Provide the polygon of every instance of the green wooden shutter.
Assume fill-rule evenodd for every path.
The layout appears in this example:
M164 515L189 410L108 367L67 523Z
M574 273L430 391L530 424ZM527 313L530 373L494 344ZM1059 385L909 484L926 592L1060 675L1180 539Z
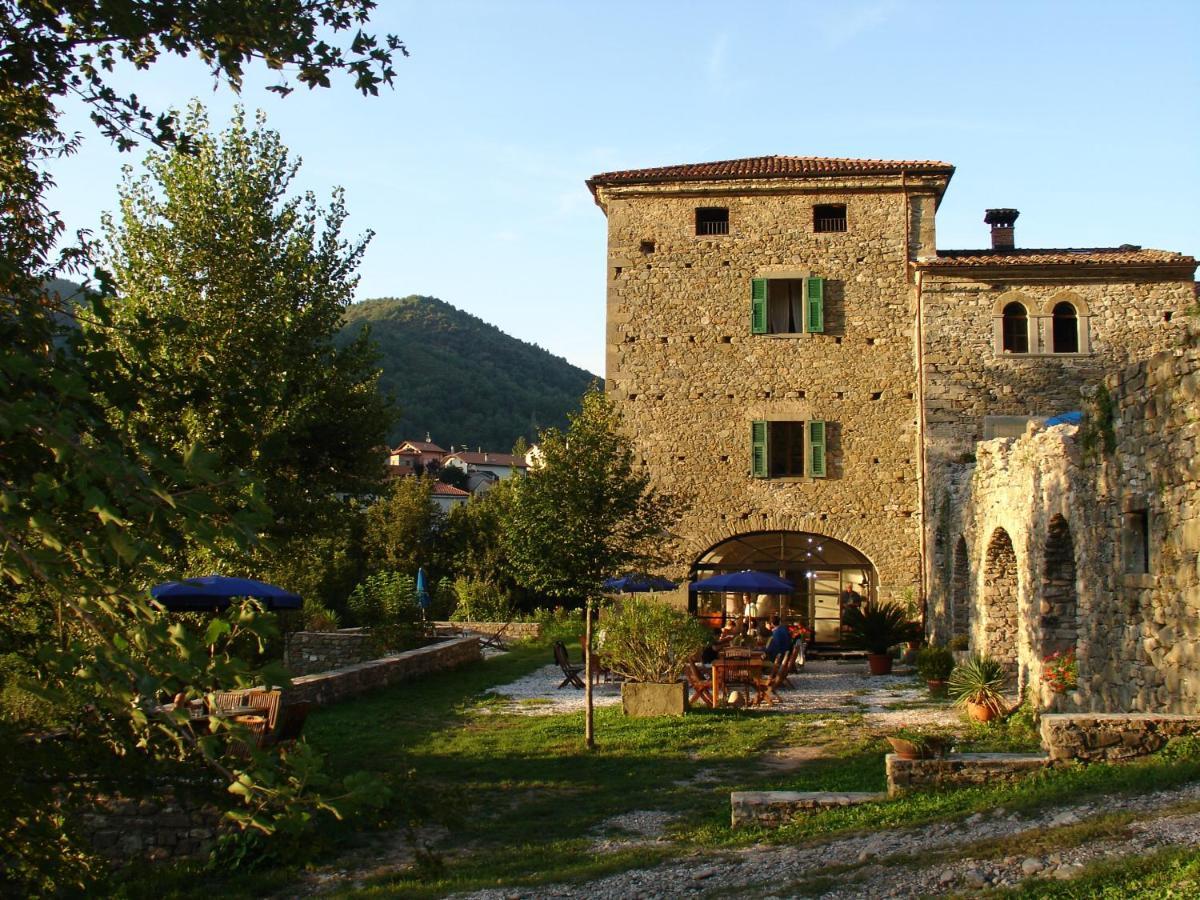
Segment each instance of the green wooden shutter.
M826 439L825 422L821 420L811 420L808 425L809 444L808 449L808 474L812 477L826 477Z
M751 334L767 334L767 308L768 286L767 279L757 278L752 280Z
M768 478L768 460L769 430L767 421L753 421L751 431L752 455L752 476L756 478Z
M811 277L806 279L807 315L806 332L824 332L823 291L824 279L819 277Z

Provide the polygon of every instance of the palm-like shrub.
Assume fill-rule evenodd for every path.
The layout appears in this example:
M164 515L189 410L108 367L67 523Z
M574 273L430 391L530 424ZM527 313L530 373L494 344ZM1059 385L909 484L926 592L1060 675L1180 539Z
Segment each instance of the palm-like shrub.
M990 707L999 713L1003 707L1003 691L1008 679L1007 674L1002 663L992 658L976 655L954 669L950 676L948 690L951 697L961 706L970 703Z
M872 654L886 654L893 645L920 639L922 635L921 626L910 619L908 611L904 604L891 601L882 601L870 604L866 610L851 607L844 612L843 623L847 628L850 642Z
M619 608L606 611L602 616L603 641L599 649L606 667L630 681L649 683L672 683L679 679L686 665L710 640L712 633L693 617L660 601L631 596L622 600Z

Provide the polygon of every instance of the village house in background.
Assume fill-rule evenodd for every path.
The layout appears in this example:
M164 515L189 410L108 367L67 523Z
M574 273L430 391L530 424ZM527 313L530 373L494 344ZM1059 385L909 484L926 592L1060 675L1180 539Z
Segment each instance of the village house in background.
M608 221L606 384L657 487L686 501L674 564L665 574L698 578L749 567L786 576L798 586L783 612L814 627L817 643L837 643L846 596L911 598L935 638L961 637L1011 666L1021 685L1038 683L1042 657L1054 650L1076 650L1081 674L1079 690L1052 702L1084 709L1181 709L1200 701L1200 505L1191 453L1195 443L1196 345L1187 314L1196 303L1194 258L1127 244L1110 248L1024 249L1015 240L1017 209L986 210L992 246L973 250L938 250L934 216L955 169L945 162L771 157L604 173L587 183ZM1052 429L1055 416L1087 409L1091 415Z
M530 448L524 457L481 450L452 449L448 452L436 444L427 433L424 441L404 441L388 453L388 477L402 477L427 474L439 479L434 490L434 499L445 509L464 503L471 495L484 492L502 480L525 473L537 457L537 447ZM449 470L455 470L456 476L453 480L466 485L465 489L443 482Z

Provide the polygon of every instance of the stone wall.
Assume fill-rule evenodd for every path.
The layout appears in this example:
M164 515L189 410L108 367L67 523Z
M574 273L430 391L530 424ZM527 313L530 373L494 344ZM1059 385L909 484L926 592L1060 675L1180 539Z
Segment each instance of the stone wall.
M371 658L373 651L369 630L364 628L352 628L329 632L295 632L287 636L285 644L284 667L294 675L304 675L316 672L322 672L358 663Z
M490 636L502 631L502 640L513 640L538 639L542 633L542 624L537 622L473 622L437 621L432 623L438 634L459 634L472 633Z
M305 702L320 706L330 705L375 689L406 681L427 674L453 669L481 659L478 636L469 636L450 639L416 649L340 668L335 670L293 678L287 694L287 702Z
M1003 658L1018 658L1018 682L1038 689L1043 707L1060 711L1195 713L1200 707L1200 467L1196 453L1200 427L1200 334L1192 331L1184 344L1109 376L1104 383L1109 400L1093 400L1083 427L1030 425L1023 437L980 442L974 463L959 465L947 480L948 511L942 522L951 544L968 548L947 567L933 567L929 626L937 638L954 633L956 617L970 619L972 649ZM1010 542L1015 563L1015 593L1006 592L1005 610L1016 610L1017 629L996 629L995 547ZM1078 654L1079 688L1066 694L1052 694L1040 682L1043 656L1070 648ZM1111 410L1111 425L1103 424L1105 405ZM965 616L956 606L959 599L970 607Z
M682 497L690 506L673 532L681 538L670 573L680 578L709 549L731 537L766 531L797 531L836 538L861 552L873 563L884 594L915 586L920 572L918 489L914 293L906 272L910 251L933 252L932 182L862 177L601 188L597 195L609 218L607 389L620 408L640 456L660 490ZM751 422L817 420L827 422L827 478L751 478ZM752 278L800 278L808 274L825 277L825 333L750 334L750 295ZM696 236L695 208L715 204L729 207L729 235ZM813 204L846 204L849 226L846 232L818 233L813 230Z
M161 861L184 858L203 858L211 850L219 833L221 814L217 807L195 791L183 790L166 783L135 797L119 794L99 795L89 798L88 805L72 815L72 820L97 853L117 864L131 864L143 861Z
M1171 738L1200 733L1200 716L1161 714L1091 715L1050 714L1041 717L1040 731L1043 744L1053 760L1114 761L1146 755L1160 750Z

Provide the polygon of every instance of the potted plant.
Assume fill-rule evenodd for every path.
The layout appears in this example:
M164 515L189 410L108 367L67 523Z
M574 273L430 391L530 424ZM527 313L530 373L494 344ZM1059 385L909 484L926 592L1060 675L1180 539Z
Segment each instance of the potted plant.
M871 603L866 610L850 607L845 612L843 620L851 644L866 650L871 674L876 675L889 674L892 668L892 658L889 651L892 646L906 641L919 639L921 635L920 625L910 619L908 612L903 604L891 601Z
M685 684L680 680L687 662L695 657L711 639L711 632L697 619L660 601L634 596L622 600L619 608L605 614L603 642L598 648L607 669L625 679L622 685L622 702L625 714L632 717L682 715L687 709Z
M922 649L917 653L916 666L920 677L926 681L930 694L935 697L945 697L947 692L947 681L955 666L953 653L946 647L933 645Z
M949 693L956 703L965 707L970 717L975 721L986 722L1005 712L1003 690L1007 681L1007 673L999 661L983 656L972 656L967 662L957 665L949 677Z
M898 730L895 735L890 735L886 738L891 745L896 756L902 759L917 759L938 758L945 755L952 742L950 737L941 733L923 730L919 727L911 728L906 726Z

